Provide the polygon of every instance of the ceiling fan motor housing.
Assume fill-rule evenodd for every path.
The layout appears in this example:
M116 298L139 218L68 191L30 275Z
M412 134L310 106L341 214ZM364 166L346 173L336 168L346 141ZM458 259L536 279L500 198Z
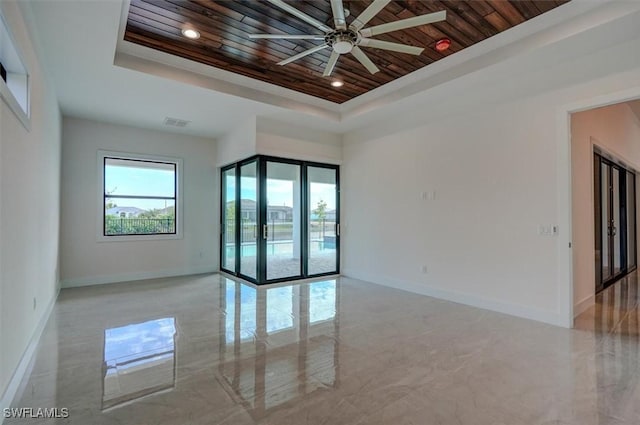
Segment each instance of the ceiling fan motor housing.
M325 37L325 41L329 44L336 53L343 54L349 53L358 40L358 34L351 30L339 30L333 32L329 34Z

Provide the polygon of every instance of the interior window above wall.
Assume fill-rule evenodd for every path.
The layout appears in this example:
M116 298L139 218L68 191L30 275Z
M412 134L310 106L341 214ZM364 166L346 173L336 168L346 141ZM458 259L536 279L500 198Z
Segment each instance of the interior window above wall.
M124 240L158 238L179 238L182 219L179 184L181 171L181 159L108 152L100 152L99 158L101 196L100 205L101 226L99 240Z
M0 15L0 96L23 124L26 128L30 128L29 78L29 74L15 42L6 23L4 16Z

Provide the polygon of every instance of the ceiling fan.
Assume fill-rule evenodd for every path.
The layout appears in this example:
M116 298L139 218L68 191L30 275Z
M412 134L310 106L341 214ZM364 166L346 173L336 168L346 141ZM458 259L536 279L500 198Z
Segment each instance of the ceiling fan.
M373 36L446 20L446 11L442 11L413 17L366 28L363 27L386 6L392 0L375 0L347 26L346 19L348 12L344 8L342 0L330 0L335 28L330 27L287 3L282 0L267 0L272 4L308 23L324 33L320 34L297 35L291 34L249 34L249 38L254 39L318 40L324 43L281 61L277 65L285 65L326 48L331 48L332 52L323 72L323 76L330 76L340 55L351 53L372 75L380 70L359 47L368 47L416 55L420 55L424 48L368 38Z

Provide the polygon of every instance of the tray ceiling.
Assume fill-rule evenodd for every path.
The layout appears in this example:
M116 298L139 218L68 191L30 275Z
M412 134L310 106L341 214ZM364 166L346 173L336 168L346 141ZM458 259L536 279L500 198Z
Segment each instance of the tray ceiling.
M331 51L325 49L284 66L276 65L282 60L318 45L322 41L294 40L250 40L246 34L268 33L317 34L317 29L265 1L249 0L236 1L182 0L131 0L124 39L130 42L331 101L337 103L342 103L365 93L557 7L569 0L504 0L440 1L434 0L392 1L366 25L373 26L428 13L444 10L448 13L446 21L372 37L380 40L425 47L421 55L416 56L370 48L362 48L381 71L372 75L352 55L341 55L331 77L323 77L322 73ZM329 1L316 0L288 2L295 7L329 26L334 25ZM370 1L344 0L344 7L350 11L347 24L369 5ZM443 37L452 40L450 49L442 53L435 50L435 42ZM187 27L195 28L202 35L196 41L184 37L181 30ZM332 87L330 83L335 80L343 81L344 85L338 88Z

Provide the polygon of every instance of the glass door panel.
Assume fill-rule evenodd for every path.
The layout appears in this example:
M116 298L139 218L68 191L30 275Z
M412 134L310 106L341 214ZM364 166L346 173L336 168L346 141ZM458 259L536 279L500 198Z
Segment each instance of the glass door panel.
M236 271L236 178L235 167L222 171L222 203L223 207L222 212L222 269L235 273Z
M626 172L627 180L626 188L627 206L627 267L629 270L635 268L637 263L636 254L636 212L635 179L635 175L630 172Z
M240 167L240 251L240 273L243 275L253 279L257 279L257 266L258 204L258 184L257 161L253 161Z
M594 243L595 241L595 274L596 292L600 291L603 287L602 273L603 271L602 257L603 251L603 240L602 231L603 227L602 212L602 197L600 196L602 188L601 165L601 161L599 155L594 155L594 206L595 228Z
M622 270L623 265L621 251L621 214L620 183L621 185L620 170L616 167L612 167L612 207L611 232L613 243L611 254L613 258L613 276L618 275Z
M301 244L302 240L301 217L301 183L300 176L301 166L294 164L267 161L266 166L266 222L262 234L266 245L266 279L270 280L301 276Z
M337 184L337 169L309 166L307 170L308 188L308 213L307 222L308 244L308 261L307 265L308 275L312 275L335 272L337 271L338 239L337 229L338 225L337 218L338 207Z
M611 278L612 272L609 255L611 246L610 241L611 232L610 213L610 195L611 191L610 174L610 166L603 162L601 165L601 187L602 213L601 217L602 221L602 231L603 237L602 250L602 254L601 258L602 262L602 278L603 282Z

